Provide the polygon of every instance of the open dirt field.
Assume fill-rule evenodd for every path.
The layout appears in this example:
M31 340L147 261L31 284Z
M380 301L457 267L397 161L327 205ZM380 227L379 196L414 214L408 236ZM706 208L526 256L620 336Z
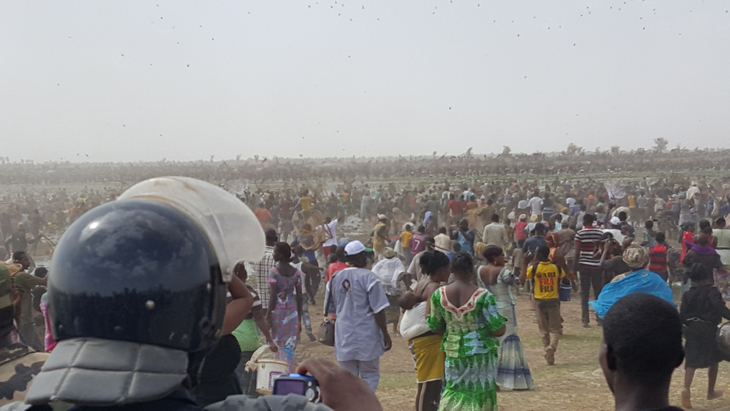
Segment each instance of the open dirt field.
M568 410L614 410L614 402L598 364L597 358L602 329L592 324L590 329L582 328L580 318L580 298L574 294L573 300L562 304L562 313L565 320L564 333L556 358L556 365L548 367L543 358L537 324L533 322L533 314L529 310L529 301L524 293L519 298L517 311L519 331L536 385L536 390L527 392L498 392L499 410L526 410L545 411ZM413 409L416 390L414 363L405 340L394 336L394 348L381 359L381 380L378 394L385 411L400 411ZM724 390L727 396L718 400L708 401L704 399L708 374L703 370L698 371L692 388L694 409L719 410L730 410L730 364L721 363L717 386L717 390ZM316 342L312 343L308 341L299 344L298 355L299 360L311 357L322 357L333 358L333 350ZM685 372L680 367L673 377L670 399L673 405L680 405L679 395ZM316 331L322 311L321 307L311 310L312 320Z

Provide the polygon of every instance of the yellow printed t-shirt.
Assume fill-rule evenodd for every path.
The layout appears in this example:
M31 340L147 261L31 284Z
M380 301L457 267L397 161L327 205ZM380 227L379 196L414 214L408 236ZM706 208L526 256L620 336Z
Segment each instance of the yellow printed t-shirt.
M535 272L535 277L534 292L535 299L545 300L552 299L558 299L559 284L559 280L565 277L565 273L561 270L556 265L549 262L540 262L536 269L533 267L528 268L527 279L533 279L533 272Z
M300 198L299 202L301 206L303 211L310 211L312 207L313 200L312 197L304 197Z
M400 236L402 244L402 247L408 247L413 236L413 234L411 232L405 231Z

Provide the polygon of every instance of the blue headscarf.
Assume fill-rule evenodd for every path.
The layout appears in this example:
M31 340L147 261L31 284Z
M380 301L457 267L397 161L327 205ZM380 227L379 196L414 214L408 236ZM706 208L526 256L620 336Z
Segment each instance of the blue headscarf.
M595 311L598 317L602 319L611 307L615 303L624 296L635 293L646 293L654 295L663 299L676 307L673 300L673 292L667 283L657 274L645 269L642 269L626 275L627 276L615 282L610 283L604 286L596 301L588 302Z

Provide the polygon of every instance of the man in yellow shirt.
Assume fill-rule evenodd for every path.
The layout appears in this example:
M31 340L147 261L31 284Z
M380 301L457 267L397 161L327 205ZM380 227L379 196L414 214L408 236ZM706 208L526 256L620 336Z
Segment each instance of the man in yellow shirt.
M550 249L544 245L537 248L536 256L539 262L526 270L520 277L521 282L534 279L534 285L533 289L537 312L539 330L542 336L542 341L545 351L545 358L549 366L555 363L555 353L558 347L558 343L563 331L560 309L559 288L560 281L565 278L565 272L556 265L549 262Z
M387 236L387 223L388 219L385 215L379 214L378 217L379 222L375 226L373 230L373 239L372 243L376 261L380 260L387 243L389 240Z
M411 258L412 258L411 251L411 241L413 237L412 228L412 224L406 224L404 230L400 236L401 244L406 261L406 264L410 264Z
M299 203L301 205L302 211L308 212L311 211L313 202L313 198L309 195L308 191L305 191L304 195L300 198Z
M637 222L639 222L637 205L636 198L633 192L627 196L629 210L630 210L629 214L630 220L632 225L636 225Z
M635 196L632 192L632 194L628 195L627 200L629 208L636 208L636 201Z

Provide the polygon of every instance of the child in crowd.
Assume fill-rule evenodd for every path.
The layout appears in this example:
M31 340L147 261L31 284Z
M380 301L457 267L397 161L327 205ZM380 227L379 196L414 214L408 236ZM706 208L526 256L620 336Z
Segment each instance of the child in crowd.
M525 239L521 239L517 241L517 248L516 246L512 253L512 258L513 272L516 277L520 276L522 268L524 255L522 250L524 245Z
M653 230L654 223L652 219L645 221L645 230L643 234L643 241L642 245L646 246L650 248L654 247L657 243L656 238L657 233Z
M565 278L565 272L556 265L549 262L550 250L547 246L538 246L536 254L538 263L528 267L520 277L521 282L534 279L534 286L533 290L537 312L538 327L542 337L542 341L545 352L544 356L548 365L555 365L555 354L557 350L560 337L563 331L559 295L559 282Z
M719 362L728 359L720 350L716 340L717 328L723 318L730 320L730 310L726 306L720 292L714 285L712 270L703 264L696 263L691 266L689 276L691 283L691 287L682 297L682 303L680 309L680 316L684 327L685 347L685 383L682 392L682 406L688 409L692 407L690 390L696 369L701 368L708 368L708 382L707 399L712 400L722 396L722 392L715 390L715 384L717 379Z
M343 247L337 247L334 252L330 256L331 259L334 255L335 261L329 264L327 268L326 277L326 282L329 282L331 278L336 272L344 269L348 267L346 263L346 255Z
M400 239L403 252L406 258L406 265L410 264L413 256L411 254L411 241L413 237L412 228L413 226L410 224L406 224L404 231L400 234Z
M336 255L337 245L333 244L328 247L327 265L333 264L333 263L337 262L338 259Z

